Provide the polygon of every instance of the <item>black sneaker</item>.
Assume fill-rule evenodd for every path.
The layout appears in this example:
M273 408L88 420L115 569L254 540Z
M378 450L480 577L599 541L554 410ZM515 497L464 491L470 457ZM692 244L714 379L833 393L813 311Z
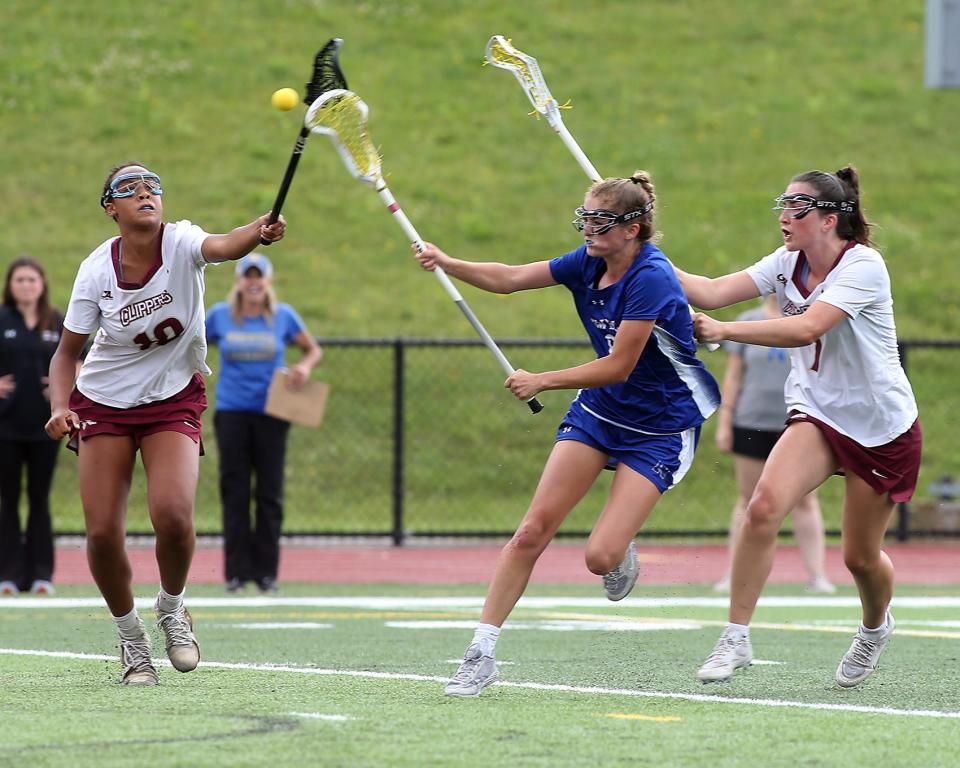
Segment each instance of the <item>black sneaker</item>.
M243 594L245 591L245 586L242 580L238 578L230 578L225 585L225 589L228 594Z
M264 578L257 580L257 585L261 593L267 595L274 595L278 594L278 584L276 579L271 577L264 577Z

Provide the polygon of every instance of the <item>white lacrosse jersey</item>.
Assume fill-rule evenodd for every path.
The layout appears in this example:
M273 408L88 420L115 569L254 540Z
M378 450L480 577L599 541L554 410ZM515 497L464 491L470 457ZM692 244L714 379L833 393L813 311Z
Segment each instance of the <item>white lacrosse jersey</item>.
M113 238L103 243L81 263L64 320L64 328L79 334L97 333L83 364L77 382L77 390L95 402L117 408L128 408L169 398L185 388L196 372L211 373L206 364L204 272L207 263L201 253L201 246L208 234L199 227L185 220L163 225L160 248L154 264L141 284L122 281L120 265L121 238Z
M784 388L787 407L817 418L865 447L876 447L890 442L908 430L918 416L918 407L899 358L889 275L881 255L871 247L851 242L838 259L822 283L809 292L804 285L809 268L803 251L790 251L782 247L747 269L762 295L776 293L781 313L787 317L802 314L816 301L823 301L842 310L847 316L812 345L790 349L791 369Z

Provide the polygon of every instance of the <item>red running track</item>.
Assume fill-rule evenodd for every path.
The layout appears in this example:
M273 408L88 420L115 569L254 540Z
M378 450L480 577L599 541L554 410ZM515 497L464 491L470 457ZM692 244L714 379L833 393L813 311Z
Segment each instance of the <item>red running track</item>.
M340 583L465 583L486 584L490 579L501 544L435 546L418 544L401 547L350 545L285 545L281 553L280 582ZM638 546L642 583L657 584L712 583L721 577L727 556L724 544L700 546ZM884 550L893 558L899 584L960 584L960 543L912 542L887 545ZM586 570L583 557L584 545L555 542L542 555L534 571L531 583L558 584L596 583L598 578ZM82 544L58 547L54 582L58 584L87 584L92 582ZM223 583L223 561L221 547L202 546L197 549L190 576L191 583ZM796 546L779 547L770 583L803 583L807 579ZM152 545L129 548L135 583L158 584L159 577ZM826 554L827 576L838 585L852 585L852 579L843 564L839 547L829 547Z

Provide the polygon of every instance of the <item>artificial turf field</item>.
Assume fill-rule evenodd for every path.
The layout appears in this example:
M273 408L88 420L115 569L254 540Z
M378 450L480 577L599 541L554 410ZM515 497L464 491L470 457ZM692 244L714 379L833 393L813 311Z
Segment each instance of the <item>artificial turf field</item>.
M279 598L223 597L218 586L191 586L188 598L203 653L201 668L189 674L176 673L164 660L157 688L121 687L114 629L93 587L64 587L55 598L4 598L0 608L0 766L358 766L480 765L795 766L956 766L960 738L960 587L903 587L893 606L898 625L877 673L856 690L842 690L832 681L836 665L848 646L859 616L856 598L849 587L829 598L806 596L799 587L770 586L751 630L757 663L725 684L702 686L695 678L696 668L711 649L724 619L726 601L703 586L639 586L623 603L609 603L591 586L533 586L515 611L497 648L502 680L475 699L451 699L441 695L478 618L483 591L477 586L326 585L288 584ZM144 586L137 588L141 615L151 618L152 593ZM153 622L155 656L164 656Z

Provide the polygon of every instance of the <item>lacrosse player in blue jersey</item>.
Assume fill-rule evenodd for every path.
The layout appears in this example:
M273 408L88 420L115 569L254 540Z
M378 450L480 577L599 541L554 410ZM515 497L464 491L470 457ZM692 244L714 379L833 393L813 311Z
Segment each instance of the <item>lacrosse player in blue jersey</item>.
M655 244L655 192L648 173L639 171L629 178L612 178L593 183L573 223L585 240L579 248L555 259L516 266L458 261L431 245L416 257L425 269L440 267L448 274L489 292L502 293L559 285L567 286L598 359L569 369L536 373L517 369L504 384L524 402L543 390L579 390L557 431L556 440L531 503L517 531L501 552L477 630L460 667L445 689L449 696L474 696L496 679L495 646L501 627L525 589L535 563L564 520L606 467L616 472L608 499L589 537L585 558L588 569L601 577L607 598L618 601L628 595L639 575L634 539L663 493L678 483L690 468L702 424L719 406L719 387L695 355L689 306L671 265Z

